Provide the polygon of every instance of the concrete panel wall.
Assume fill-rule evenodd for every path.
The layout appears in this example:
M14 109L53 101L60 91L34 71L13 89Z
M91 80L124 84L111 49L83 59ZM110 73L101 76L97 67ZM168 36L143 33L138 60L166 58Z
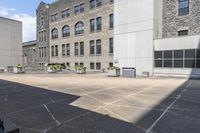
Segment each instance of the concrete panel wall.
M115 18L114 41L114 61L115 65L121 68L126 67L136 68L136 75L140 76L143 75L143 72L148 72L151 76L153 72L153 42L154 30L153 32L154 24L154 0L116 0L115 3L114 10Z
M0 67L12 66L15 65L19 63L21 64L22 62L22 24L21 22L12 20L5 18L0 17Z
M154 46L155 50L171 50L186 49L195 49L200 48L200 35L196 35L198 36L189 36L181 37L173 38L163 39L155 40L154 42Z

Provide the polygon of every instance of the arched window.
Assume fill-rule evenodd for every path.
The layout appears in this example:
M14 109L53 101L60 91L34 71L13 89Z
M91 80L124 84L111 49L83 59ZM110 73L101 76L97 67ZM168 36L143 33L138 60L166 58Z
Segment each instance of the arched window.
M75 35L83 34L84 32L84 23L80 21L77 23L76 22L75 29Z
M53 40L54 39L58 38L58 31L55 27L51 32L51 36Z
M62 35L63 37L67 37L70 36L70 29L68 25L65 25L62 29Z

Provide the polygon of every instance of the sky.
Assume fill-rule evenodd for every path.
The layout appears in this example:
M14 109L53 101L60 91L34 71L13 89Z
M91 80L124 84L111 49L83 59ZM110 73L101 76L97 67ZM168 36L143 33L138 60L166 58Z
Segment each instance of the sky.
M41 1L41 0L0 0L0 16L3 17L10 18L16 20L22 21L23 25L23 42L34 40L36 39L36 10ZM43 0L43 1L47 3L51 3L55 1L56 0Z

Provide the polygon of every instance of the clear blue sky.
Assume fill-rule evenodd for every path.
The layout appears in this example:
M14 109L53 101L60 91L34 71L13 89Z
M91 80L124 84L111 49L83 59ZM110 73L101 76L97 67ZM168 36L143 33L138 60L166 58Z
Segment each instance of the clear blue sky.
M0 17L4 17L13 19L17 20L22 21L23 25L23 41L31 41L36 39L36 20L35 13L36 15L36 10L41 1L41 0L0 0ZM43 1L47 3L51 3L55 1L56 0L43 0Z
M0 0L0 6L3 7L10 8L14 8L17 13L26 13L33 16L34 14L35 16L35 11L37 7L41 1L41 0ZM56 0L43 0L43 1L47 3L51 3L55 1Z

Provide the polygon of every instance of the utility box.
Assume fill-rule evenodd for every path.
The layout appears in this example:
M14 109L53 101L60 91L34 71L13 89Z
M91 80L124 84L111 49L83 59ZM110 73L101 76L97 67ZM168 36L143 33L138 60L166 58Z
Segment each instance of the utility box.
M134 68L122 68L122 77L126 77L135 78L136 76L136 69Z

